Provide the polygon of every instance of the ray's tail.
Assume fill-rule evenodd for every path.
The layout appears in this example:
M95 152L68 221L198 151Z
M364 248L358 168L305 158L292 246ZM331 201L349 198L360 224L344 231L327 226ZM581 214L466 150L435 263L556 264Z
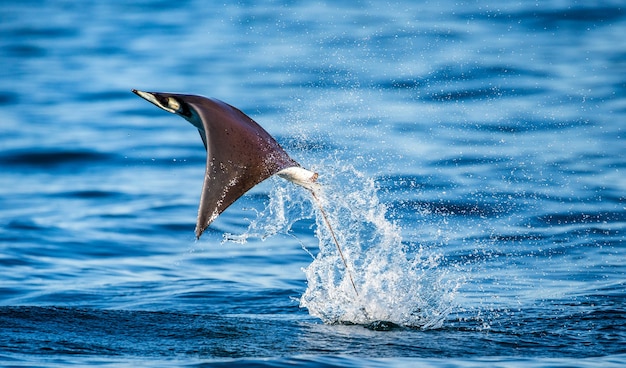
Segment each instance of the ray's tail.
M317 193L321 187L317 182L318 174L310 171L298 166L299 167L291 167L284 169L276 174L281 177L301 186L305 188L310 192L326 226L337 249L357 298L359 295L352 272L345 257L341 247L338 241L334 230L330 222L327 214L323 207L320 199Z
M325 210L322 206L320 201L314 190L308 189L318 207L324 221L337 248L339 254L343 263L353 288L357 297L359 296L358 290L357 290L353 276L342 250L340 246L334 231L331 225Z

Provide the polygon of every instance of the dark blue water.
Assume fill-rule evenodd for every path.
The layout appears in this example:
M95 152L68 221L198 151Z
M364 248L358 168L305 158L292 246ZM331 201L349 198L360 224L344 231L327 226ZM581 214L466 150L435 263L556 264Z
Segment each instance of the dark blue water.
M205 365L300 366L620 366L626 363L626 136L626 10L621 2L580 3L576 2L406 2L250 2L158 1L124 2L26 1L0 2L0 364L10 366L100 365L105 366L201 366ZM196 243L193 232L204 171L205 153L196 130L184 120L160 110L131 94L130 88L208 95L239 107L266 128L304 166L316 170L325 189L325 204L352 268L359 296L351 289L335 249L306 193L277 177L262 183L229 208Z

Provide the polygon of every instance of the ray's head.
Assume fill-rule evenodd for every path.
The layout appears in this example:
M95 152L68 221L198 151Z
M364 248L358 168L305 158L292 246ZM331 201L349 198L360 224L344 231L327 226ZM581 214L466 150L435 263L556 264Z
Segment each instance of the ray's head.
M170 93L152 92L146 92L132 89L132 92L157 106L158 107L168 112L181 116L187 120L200 130L204 130L202 123L194 107L186 101L190 97L197 97Z

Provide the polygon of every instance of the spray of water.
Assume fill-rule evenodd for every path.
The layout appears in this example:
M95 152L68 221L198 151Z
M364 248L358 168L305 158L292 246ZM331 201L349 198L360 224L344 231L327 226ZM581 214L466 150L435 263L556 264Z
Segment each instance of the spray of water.
M440 265L441 257L432 250L407 245L402 239L400 228L386 218L387 211L385 205L379 202L375 182L350 166L339 167L325 164L319 179L322 188L313 196L307 191L288 182L274 184L267 207L250 225L244 234L237 236L229 235L227 239L242 242L250 236L264 238L282 232L287 233L296 221L314 216L316 220L316 235L319 240L319 250L311 253L314 261L304 270L308 286L300 302L301 307L307 308L310 314L319 318L326 323L370 324L381 322L426 329L441 327L452 307L457 285L453 280L448 280L446 272Z

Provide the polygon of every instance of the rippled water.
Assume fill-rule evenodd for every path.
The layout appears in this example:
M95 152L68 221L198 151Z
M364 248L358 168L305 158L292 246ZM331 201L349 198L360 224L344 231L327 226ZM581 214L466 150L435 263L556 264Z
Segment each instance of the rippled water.
M626 71L626 11L621 3L527 2L504 4L497 2L274 2L229 4L195 1L90 2L22 1L0 3L0 112L0 364L20 366L83 365L151 365L350 366L486 366L621 366L626 360L625 171ZM199 94L218 98L242 109L267 129L301 164L318 172L325 189L324 205L344 247L359 293L355 296L318 212L306 194L277 177L260 184L228 209L196 243L193 233L206 155L194 127L130 94L131 88Z

